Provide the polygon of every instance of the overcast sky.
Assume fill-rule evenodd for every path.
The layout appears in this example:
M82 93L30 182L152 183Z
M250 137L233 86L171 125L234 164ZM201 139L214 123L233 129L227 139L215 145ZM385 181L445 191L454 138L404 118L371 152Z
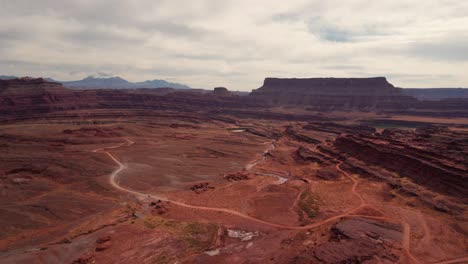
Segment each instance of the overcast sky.
M139 0L0 0L0 75L43 76L61 80L76 80L90 75L99 77L118 76L133 81L160 79L182 83L195 87L211 88L215 86L224 86L234 90L249 90L260 87L265 77L358 77L385 76L397 87L468 87L468 1L452 0L318 0Z

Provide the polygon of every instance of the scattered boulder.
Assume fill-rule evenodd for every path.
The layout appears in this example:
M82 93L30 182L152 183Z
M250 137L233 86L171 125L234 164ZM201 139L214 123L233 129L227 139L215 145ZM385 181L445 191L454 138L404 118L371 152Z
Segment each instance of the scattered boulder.
M193 185L190 189L196 193L199 194L203 192L205 192L211 189L213 189L216 187L210 186L210 183L208 183L204 182L206 183L201 183Z
M111 240L111 237L109 236L101 236L103 237L99 237L96 241L96 243L101 244L107 242Z
M239 172L231 173L224 176L224 180L225 179L231 182L241 181L245 180L249 180L250 179L249 174L245 171L241 171Z
M160 215L165 213L169 211L169 202L160 200L155 201L157 202L152 202L151 201L150 206L153 207L156 212L156 213Z
M97 245L95 249L95 251L103 251L107 249L111 246L111 241L110 243L111 237L109 236L101 236L103 237L99 237L96 241Z

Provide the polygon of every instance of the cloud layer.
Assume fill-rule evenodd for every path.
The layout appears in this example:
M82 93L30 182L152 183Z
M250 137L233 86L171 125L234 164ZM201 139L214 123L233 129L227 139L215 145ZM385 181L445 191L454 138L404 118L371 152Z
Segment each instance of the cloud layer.
M37 0L2 0L0 7L0 74L46 76L61 80L79 79L89 75L102 76L117 75L133 81L159 78L205 88L223 85L236 90L249 90L260 86L264 77L354 77L385 76L398 87L433 87L468 86L468 2L449 0L414 0L380 1L358 0L339 1L291 0L287 1L265 0L250 1L244 0L142 0L136 1L114 0Z

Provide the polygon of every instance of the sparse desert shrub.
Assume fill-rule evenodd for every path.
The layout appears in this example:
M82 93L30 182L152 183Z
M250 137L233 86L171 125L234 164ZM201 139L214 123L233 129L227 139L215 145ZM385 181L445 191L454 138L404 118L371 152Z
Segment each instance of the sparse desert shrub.
M312 218L316 217L319 212L320 209L319 204L320 203L318 197L311 192L309 191L304 191L301 195L298 204L298 209L299 219L301 222L305 220L304 217L307 216L308 218Z

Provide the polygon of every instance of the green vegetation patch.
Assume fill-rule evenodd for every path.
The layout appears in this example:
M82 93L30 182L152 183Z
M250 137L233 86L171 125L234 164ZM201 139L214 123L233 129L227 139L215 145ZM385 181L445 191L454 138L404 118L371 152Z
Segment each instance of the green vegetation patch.
M309 191L305 191L301 194L300 199L298 203L298 209L299 219L301 222L305 220L305 217L312 218L316 217L320 210L320 206L319 208L320 202L319 197L308 190Z
M150 217L145 217L143 220L143 224L148 228L153 229L158 227L161 228L165 229L172 232L172 233L176 233L177 230L183 228L184 223L175 220L165 219L157 216L154 216Z
M203 252L209 249L217 237L218 227L216 224L208 223L185 222L167 219L162 218L157 216L147 217L142 220L144 226L150 229L163 229L177 236L179 240L184 241L188 246L196 252Z
M183 229L182 239L193 249L198 252L202 252L208 250L209 248L216 238L218 229L218 226L215 224L188 223Z

